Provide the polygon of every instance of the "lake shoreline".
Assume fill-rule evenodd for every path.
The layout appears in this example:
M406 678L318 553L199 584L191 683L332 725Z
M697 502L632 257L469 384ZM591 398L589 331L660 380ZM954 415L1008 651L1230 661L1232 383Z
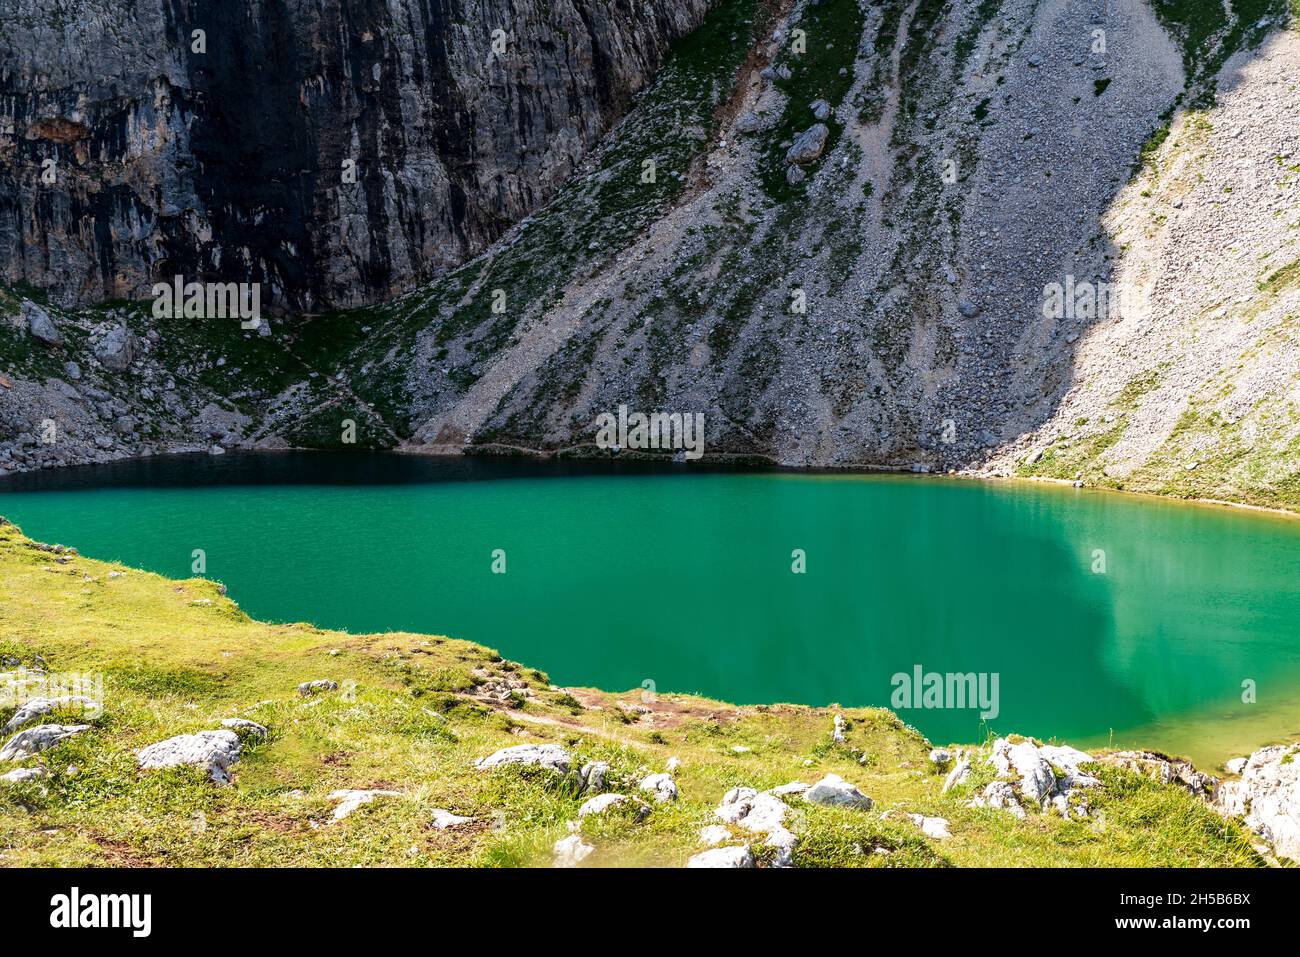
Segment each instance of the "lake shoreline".
M450 460L497 459L506 461L628 464L662 469L664 474L684 474L690 471L815 475L914 477L918 479L948 479L1014 485L1043 485L1189 505L1244 511L1281 517L1291 521L1300 520L1300 509L1261 505L1224 498L1199 497L1189 498L1150 492L1116 488L1042 476L1026 476L974 469L946 471L919 471L912 467L864 463L806 466L787 464L759 453L706 453L703 458L692 464L674 462L666 455L629 451L613 454L590 445L543 451L514 445L487 444L470 447L400 445L390 449L324 449L299 447L234 449L226 453L233 457L256 456L275 457L298 454L391 456ZM100 463L82 463L47 469L0 471L0 494L5 491L6 481L47 473L60 474L133 462L190 457L222 458L204 450L187 449L129 456Z

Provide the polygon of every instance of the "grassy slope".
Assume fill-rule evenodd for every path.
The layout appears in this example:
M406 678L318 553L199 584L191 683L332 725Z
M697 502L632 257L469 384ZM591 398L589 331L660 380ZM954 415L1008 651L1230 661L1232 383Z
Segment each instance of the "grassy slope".
M42 655L52 670L103 672L107 708L92 730L18 766L43 764L52 772L43 787L0 783L0 865L544 865L581 803L571 784L550 775L472 770L472 760L514 743L552 741L568 745L577 760L609 760L616 790L635 790L635 782L679 756L680 801L656 807L646 820L586 821L583 832L597 848L588 864L679 865L700 849L696 835L726 790L737 785L771 786L837 772L877 800L876 810L865 813L794 804L801 866L1086 865L1258 865L1246 834L1180 790L1109 768L1100 770L1105 785L1089 797L1104 819L1079 822L1034 813L1023 823L1000 811L968 809L969 788L941 796L942 778L927 761L927 743L886 710L846 710L848 747L831 745L829 711L790 706L739 708L695 698L661 695L645 717L623 717L616 700L640 703L634 695L552 691L544 675L501 660L488 649L452 639L411 634L358 635L252 621L209 580L176 581L80 557L52 554L0 521L0 657ZM271 739L246 748L231 787L211 784L196 769L138 772L132 750L172 735L218 727L221 718L239 715L268 725ZM535 694L522 708L501 711L472 699L473 668L485 666L526 679ZM403 797L371 803L340 823L330 823L329 791L350 787L399 789ZM900 810L943 816L952 823L952 840L932 842L903 819ZM294 692L298 682L318 678L357 683L354 689L305 700ZM467 830L440 832L427 824L436 806L483 821ZM980 766L974 782L981 787L991 772Z

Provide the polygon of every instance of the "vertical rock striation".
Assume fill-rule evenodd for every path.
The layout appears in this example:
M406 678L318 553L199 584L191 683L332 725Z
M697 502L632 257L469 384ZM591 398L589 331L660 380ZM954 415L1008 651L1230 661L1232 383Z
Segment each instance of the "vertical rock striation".
M373 302L408 288L483 249L515 221L545 203L658 67L670 42L699 24L710 0L86 0L73 9L32 0L0 0L0 283L44 286L64 305L147 294L154 281L172 276L264 283L264 300L302 310ZM355 162L355 183L343 181L346 161Z

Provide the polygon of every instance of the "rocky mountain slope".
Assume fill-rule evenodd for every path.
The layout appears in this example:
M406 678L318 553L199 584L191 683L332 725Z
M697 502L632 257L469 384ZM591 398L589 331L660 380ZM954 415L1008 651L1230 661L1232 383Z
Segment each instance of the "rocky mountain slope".
M467 642L413 634L357 635L251 621L217 582L174 581L30 540L0 518L0 866L521 866L868 867L1001 866L1258 866L1299 857L1300 745L1275 746L1228 763L1219 779L1166 756L1142 752L1087 753L1012 735L970 746L936 748L886 710L731 705L684 695L602 692L553 686L546 675Z
M1300 137L1294 68L1300 48L1293 0L1239 0L1235 3L1044 0L716 0L700 28L677 42L651 84L553 195L481 253L415 290L368 307L278 319L264 337L212 320L155 320L142 302L71 311L13 294L0 307L16 318L7 340L0 325L0 421L23 440L8 443L9 469L209 445L346 445L352 422L357 444L450 453L493 447L551 450L592 448L598 416L624 404L643 411L703 412L709 454L760 455L790 465L850 465L1025 474L1287 506L1300 503L1294 319L1300 304ZM120 373L95 358L122 326L138 347ZM37 308L48 312L65 342L52 349L23 334ZM61 444L42 447L37 428L49 418L63 424Z

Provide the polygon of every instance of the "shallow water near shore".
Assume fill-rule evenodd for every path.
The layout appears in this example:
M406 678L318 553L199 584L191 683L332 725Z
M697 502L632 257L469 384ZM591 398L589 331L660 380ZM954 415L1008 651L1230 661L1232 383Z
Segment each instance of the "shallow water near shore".
M567 685L696 693L733 702L895 706L896 674L997 674L997 716L983 722L977 707L895 708L936 743L982 740L989 731L1023 733L1082 745L1143 746L1188 755L1207 768L1273 740L1300 738L1300 522L1269 515L1052 486L850 474L709 471L627 464L419 458L382 454L279 453L164 458L11 477L0 482L0 511L32 537L175 577L190 578L193 549L205 551L208 571L251 616L362 632L400 630L445 634L489 645ZM505 574L493 573L497 549L504 550ZM1243 682L1254 682L1256 701L1243 701ZM807 571L795 574L796 550L802 550Z

